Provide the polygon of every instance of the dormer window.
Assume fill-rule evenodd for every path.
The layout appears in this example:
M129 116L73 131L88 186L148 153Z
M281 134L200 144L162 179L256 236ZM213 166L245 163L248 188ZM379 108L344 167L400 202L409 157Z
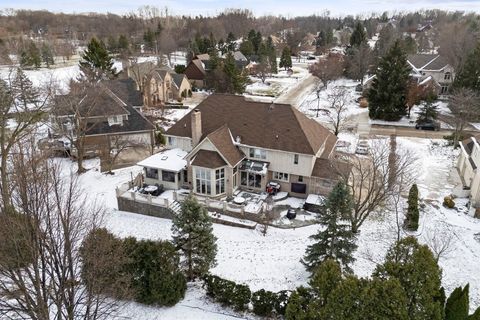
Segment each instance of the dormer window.
M115 116L108 117L108 122L110 126L117 125L122 125L123 123L123 117L120 115L113 115Z

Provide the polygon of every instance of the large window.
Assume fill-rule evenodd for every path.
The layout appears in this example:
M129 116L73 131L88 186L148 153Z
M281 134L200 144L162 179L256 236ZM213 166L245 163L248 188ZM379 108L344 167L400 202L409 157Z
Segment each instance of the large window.
M252 172L241 171L241 185L244 186L252 188L261 188L261 183L262 177L260 174L250 173Z
M211 188L211 170L209 169L199 168L195 168L196 190L197 193L210 195L212 193Z
M277 172L273 172L273 179L276 180L284 181L288 182L289 180L289 174L287 173Z
M146 178L154 179L158 179L158 169L150 168L145 168L145 174Z
M266 150L255 148L250 148L250 157L252 158L261 159L265 160L267 158L266 154Z
M225 169L221 168L223 169L219 169L215 170L216 188L216 194L221 194L225 193Z
M175 172L166 171L162 170L162 180L166 182L175 182Z

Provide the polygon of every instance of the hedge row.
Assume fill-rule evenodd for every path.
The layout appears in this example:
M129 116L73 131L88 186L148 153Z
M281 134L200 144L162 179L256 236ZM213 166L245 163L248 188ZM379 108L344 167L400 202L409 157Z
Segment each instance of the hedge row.
M286 307L288 303L290 292L286 290L282 291L276 293L262 289L252 293L250 289L247 285L239 284L229 280L223 279L217 276L208 274L204 278L204 287L208 296L225 306L231 307L237 311L248 311L251 303L253 313L260 316L269 316L273 314L284 315Z

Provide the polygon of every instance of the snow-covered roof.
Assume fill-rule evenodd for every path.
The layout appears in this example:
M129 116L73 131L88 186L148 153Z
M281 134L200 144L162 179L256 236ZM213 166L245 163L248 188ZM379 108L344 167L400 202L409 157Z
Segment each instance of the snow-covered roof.
M325 197L319 195L313 194L309 194L306 200L305 199L305 203L315 205L323 205L325 202Z
M187 154L188 153L178 148L174 149L170 149L162 151L147 158L137 163L140 166L158 169L169 171L178 172L184 169L188 162L184 159Z

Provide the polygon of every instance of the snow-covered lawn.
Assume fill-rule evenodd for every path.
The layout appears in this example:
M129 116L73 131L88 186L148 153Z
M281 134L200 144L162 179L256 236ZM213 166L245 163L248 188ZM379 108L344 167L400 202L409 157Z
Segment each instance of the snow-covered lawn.
M342 79L336 80L329 83L327 89L321 90L318 96L316 90L311 91L308 95L305 96L300 104L298 109L308 116L322 123L329 123L330 119L327 113L332 112L331 108L331 100L330 96L336 91L343 88L347 91L346 98L347 96L347 104L342 114L342 118L347 118L364 112L368 112L368 108L360 108L359 104L356 100L360 97L360 93L356 92L355 88L360 82L343 78Z
M282 94L301 80L308 75L308 70L304 67L294 65L292 68L293 73L290 77L285 70L279 70L278 74L273 74L269 77L266 78L264 84L260 78L251 76L250 79L252 83L246 86L245 95L250 98L255 98L256 96L273 98L277 97Z
M432 234L451 235L452 243L448 255L441 257L439 263L443 270L443 283L448 294L456 287L470 282L470 296L472 309L480 304L480 273L477 268L480 257L480 242L474 239L474 235L480 232L480 221L470 217L460 211L446 209L440 204L444 196L452 192L458 181L453 168L457 152L442 145L445 141L414 138L398 138L398 147L410 149L418 158L418 183L421 197L426 205L421 214L420 229L416 234L422 242L429 243ZM250 230L214 224L214 232L218 239L217 266L211 270L215 274L239 282L248 284L254 290L262 288L272 290L291 289L308 282L308 274L300 262L306 247L310 243L309 236L317 231L317 225L286 230L269 227L266 237L258 230ZM105 175L93 169L82 175L79 181L92 197L104 202L109 212L106 224L111 231L120 236L133 236L144 239L171 239L171 221L132 213L116 211L115 186L130 179L131 175L139 171L139 167L131 167L115 171L115 175ZM367 220L363 226L357 240L359 247L355 254L356 260L353 266L356 274L363 277L369 276L377 263L381 262L388 248L395 241L395 231L392 213L384 212ZM183 319L206 319L227 318L214 312L222 311L220 307L205 300L201 290L195 287L188 290L186 299L173 308L151 308L129 303L127 311L136 314L146 314L140 319L177 319L181 313ZM290 197L284 204L300 205L303 200ZM87 162L87 167L94 168L99 165L95 159ZM62 159L65 170L73 165L69 160ZM462 199L456 199L459 209L466 202Z

